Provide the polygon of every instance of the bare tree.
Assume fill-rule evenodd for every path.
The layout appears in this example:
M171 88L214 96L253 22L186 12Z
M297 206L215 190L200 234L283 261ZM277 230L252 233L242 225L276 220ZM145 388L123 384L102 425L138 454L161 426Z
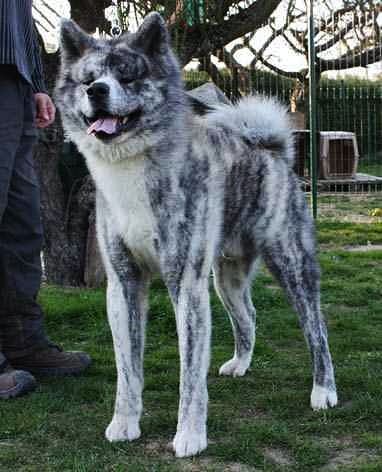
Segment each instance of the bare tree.
M320 77L323 72L348 69L355 67L364 67L382 60L382 40L380 27L382 6L379 0L348 0L335 7L331 0L320 0L315 3L314 32L316 76ZM296 95L308 85L308 34L306 8L306 1L290 0L284 0L275 14L270 19L267 25L262 31L262 42L255 35L259 32L254 31L243 37L242 41L229 50L225 50L225 57L227 62L248 73L260 64L280 76L295 79L297 84ZM251 53L253 58L249 65L244 68L235 58L236 53L244 49ZM299 64L294 69L286 66L285 61L281 61L281 57L288 58L290 63Z
M208 0L154 0L150 2L139 0L132 0L128 2L121 0L117 0L116 3L122 15L126 8L139 19L144 17L149 12L155 10L160 11L167 21L173 44L176 49L182 65L186 64L193 58L203 56L223 47L231 41L257 29L263 25L281 2L281 0ZM128 29L128 22L122 20L122 26Z

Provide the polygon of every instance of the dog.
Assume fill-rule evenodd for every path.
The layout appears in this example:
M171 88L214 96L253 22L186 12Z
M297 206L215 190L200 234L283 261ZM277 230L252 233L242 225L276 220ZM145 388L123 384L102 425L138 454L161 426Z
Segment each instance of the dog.
M293 140L286 110L274 100L253 96L232 105L216 105L199 114L193 110L182 83L180 67L171 48L167 28L161 16L154 12L147 16L136 33L127 33L118 38L96 39L86 34L72 20L65 20L61 27L61 66L55 93L66 133L85 157L97 190L97 235L108 279L107 294L107 310L113 338L118 376L114 416L106 431L108 441L133 440L141 436L144 339L150 280L153 274L160 274L167 288L175 311L180 357L180 395L177 430L173 442L175 456L182 457L198 454L207 447L207 375L209 366L211 321L209 298L209 278L213 271L215 289L229 315L233 330L235 346L233 357L220 367L220 375L243 376L250 366L255 340L255 309L251 300L251 284L260 257L285 290L298 315L312 357L313 369L312 409L324 409L337 403L334 373L327 338L327 330L320 309L320 274L316 258L314 226L296 176L293 171Z

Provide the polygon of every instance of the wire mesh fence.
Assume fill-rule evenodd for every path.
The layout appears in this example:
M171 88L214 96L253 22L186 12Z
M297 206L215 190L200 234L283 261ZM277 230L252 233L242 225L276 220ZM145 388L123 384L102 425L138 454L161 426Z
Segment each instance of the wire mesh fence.
M311 84L312 73L309 69L308 58L309 39L307 5L305 0L260 1L248 0L154 0L150 2L138 0L112 0L108 15L111 27L107 34L118 34L125 30L134 31L148 12L158 10L167 22L176 51L183 67L186 89L192 89L211 80L233 101L252 92L276 97L288 107L295 132L296 163L295 169L308 196L318 188L318 216L342 219L373 220L373 213L382 214L382 6L381 0L314 0L312 37L315 49L315 83ZM317 97L317 129L312 130L309 115L309 84L314 86ZM312 182L309 141L310 131L314 134L317 146L317 182ZM46 4L45 0L35 0L35 6ZM39 22L43 23L43 16L38 16Z
M259 93L278 97L289 109L295 130L296 156L295 170L307 192L312 192L312 185L317 185L319 216L341 219L362 221L373 220L373 214L379 215L382 204L382 103L382 8L380 2L355 2L347 6L342 4L335 8L326 2L314 2L315 85L317 98L317 129L312 131L316 134L318 183L312 182L310 164L309 140L310 130L308 90L311 73L308 66L308 40L307 16L304 3L285 1L264 26L206 57L199 58L185 68L185 80L187 88L193 88L208 80L213 80L231 100L250 93ZM198 70L190 70L193 65Z

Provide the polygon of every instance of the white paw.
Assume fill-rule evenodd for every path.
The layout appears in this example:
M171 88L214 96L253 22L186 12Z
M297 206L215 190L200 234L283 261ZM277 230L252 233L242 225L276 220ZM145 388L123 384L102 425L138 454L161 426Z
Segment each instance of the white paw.
M250 362L251 361L241 360L234 357L230 360L225 363L220 367L219 372L220 375L232 376L234 377L243 376L246 372L249 366Z
M173 446L175 453L176 457L183 457L192 456L197 454L206 449L207 445L207 437L206 433L202 433L181 431L176 434L173 442Z
M313 410L317 410L326 409L329 407L333 407L337 404L338 400L337 398L337 394L335 390L331 390L325 387L314 385L311 394L311 406Z
M112 442L121 441L132 441L140 437L141 433L139 425L139 422L135 419L132 420L127 418L113 418L113 419L105 431L105 435L108 441Z

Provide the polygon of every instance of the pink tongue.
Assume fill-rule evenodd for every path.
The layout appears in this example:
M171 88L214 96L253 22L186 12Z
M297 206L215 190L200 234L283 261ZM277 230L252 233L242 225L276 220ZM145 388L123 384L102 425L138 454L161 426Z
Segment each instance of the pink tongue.
M103 118L99 119L92 124L87 130L87 134L93 134L91 133L102 131L108 134L113 134L117 132L117 128L118 118L112 117L106 117L108 118Z

